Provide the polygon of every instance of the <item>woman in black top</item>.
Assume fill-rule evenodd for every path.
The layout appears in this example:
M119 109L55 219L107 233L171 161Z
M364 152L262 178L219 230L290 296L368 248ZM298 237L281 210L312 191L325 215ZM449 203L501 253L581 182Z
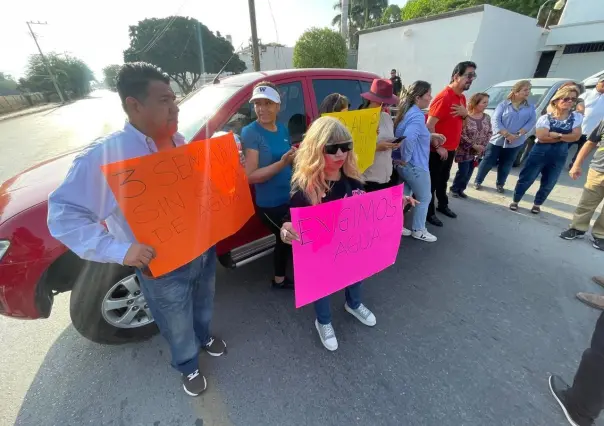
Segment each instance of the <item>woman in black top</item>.
M321 117L314 122L307 133L294 161L294 173L292 179L292 194L290 206L294 208L312 206L364 193L355 157L352 151L352 138L350 133L337 119L330 117ZM337 350L338 344L331 322L329 295L314 302L317 319L315 325L324 346L331 351ZM361 283L357 283L345 288L346 303L345 309L363 324L372 327L377 323L374 314L361 303ZM289 220L281 227L281 239L290 245L293 239L300 240Z

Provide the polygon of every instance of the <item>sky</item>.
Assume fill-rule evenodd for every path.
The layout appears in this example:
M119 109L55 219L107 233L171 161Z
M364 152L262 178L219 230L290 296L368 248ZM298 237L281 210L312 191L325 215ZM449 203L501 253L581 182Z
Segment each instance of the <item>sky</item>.
M18 78L24 75L29 55L37 53L35 44L27 29L26 21L47 22L47 25L32 25L43 52L65 53L78 57L88 64L98 79L102 79L102 68L110 64L123 64L123 51L129 46L128 27L146 18L158 18L174 15L195 17L214 32L220 31L223 36L230 34L236 50L251 37L247 0L218 1L214 0L175 0L170 2L153 0L105 0L95 3L78 0L22 0L11 2L10 19L7 15L0 26L0 71ZM332 5L338 0L256 0L256 12L258 36L263 43L278 42L292 47L298 37L308 28L329 26L336 13ZM390 0L391 4L403 5L407 0Z

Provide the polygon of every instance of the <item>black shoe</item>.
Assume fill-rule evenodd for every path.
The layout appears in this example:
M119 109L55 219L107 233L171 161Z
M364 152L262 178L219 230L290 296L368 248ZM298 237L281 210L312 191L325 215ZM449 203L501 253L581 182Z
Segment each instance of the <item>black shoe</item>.
M427 222L435 226L439 227L443 227L443 223L436 215L432 215L432 216L427 217Z
M593 247L599 250L600 250L604 251L604 239L593 237Z
M504 185L496 185L496 191L499 193L503 194L505 191L504 187L502 186Z
M278 283L273 279L271 283L271 287L274 289L294 289L294 281L290 280L289 278L285 277L284 281L280 283Z
M223 355L226 351L226 344L223 340L213 337L211 337L209 342L204 346L204 350L210 355L216 357Z
M480 183L474 183L474 188L477 190L481 190L482 188L482 184Z
M463 199L467 199L468 197L468 195L463 191L459 191L461 192L458 192L459 197Z
M454 198L461 198L460 193L451 189L450 190L450 195Z
M569 388L568 384L566 384L562 378L556 375L549 376L549 384L550 390L552 394L562 409L570 425L575 426L580 426L571 416L566 406L566 398L565 394Z
M440 207L436 209L436 210L442 213L446 216L450 218L457 218L457 214L455 213L448 207L440 208Z
M207 386L207 382L203 374L197 369L193 373L186 375L182 373L182 380L184 391L190 396L197 396L206 390Z
M573 240L577 238L582 238L584 237L585 233L584 231L580 231L573 228L569 228L560 234L560 238L567 240Z

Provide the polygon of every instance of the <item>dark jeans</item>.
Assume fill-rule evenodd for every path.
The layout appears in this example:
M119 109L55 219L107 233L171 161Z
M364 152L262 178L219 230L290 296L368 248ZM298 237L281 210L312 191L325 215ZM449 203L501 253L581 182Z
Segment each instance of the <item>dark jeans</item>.
M276 242L274 252L274 275L278 277L285 277L288 264L292 256L292 250L291 245L285 243L281 240L280 233L281 227L287 214L289 213L289 207L288 203L283 205L271 208L259 208L260 217L263 222L276 237Z
M496 146L489 143L486 150L485 155L479 166L476 178L474 183L482 184L487 174L498 164L497 173L496 185L500 186L504 186L511 170L513 166L514 161L517 157L523 145L513 148L504 148L500 146Z
M593 334L590 347L584 351L582 358L574 379L573 385L565 395L567 408L572 416L581 426L586 425L591 425L598 416L604 407L604 311L597 321Z
M541 172L541 180L539 189L535 197L534 204L538 206L543 204L554 187L563 169L568 153L568 143L562 142L556 143L536 143L533 147L520 173L515 189L513 199L516 203L520 201Z
M215 248L211 248L198 258L174 271L156 278L145 276L140 270L136 270L141 289L153 317L162 335L166 340L170 348L173 367L184 374L190 374L199 368L199 348L206 345L211 338L209 329L212 316L215 287L216 255Z
M327 296L314 302L314 306L318 322L323 325L331 323L330 296ZM361 282L345 287L345 296L348 306L352 309L357 309L361 303Z
M439 208L444 208L448 207L447 185L450 177L450 174L455 155L455 151L448 151L448 155L447 160L442 160L437 152L430 152L429 163L429 167L431 182L431 187L432 199L431 199L428 211L428 217L435 215L435 198L437 198Z
M465 191L473 173L475 167L474 164L474 160L470 160L458 163L458 170L454 179L451 189L452 192L459 193Z

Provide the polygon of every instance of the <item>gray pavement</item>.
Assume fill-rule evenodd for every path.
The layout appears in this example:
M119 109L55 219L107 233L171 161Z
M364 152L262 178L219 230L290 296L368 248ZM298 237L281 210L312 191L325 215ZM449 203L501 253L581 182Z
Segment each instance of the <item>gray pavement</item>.
M342 310L343 294L336 294L332 300L335 327L340 344L338 351L330 354L321 345L314 329L312 307L295 310L292 293L270 291L268 284L272 261L267 257L235 271L218 270L214 329L229 343L229 353L221 358L201 357L201 364L210 384L208 394L190 399L182 392L178 376L168 367L168 349L159 336L145 343L120 346L99 346L80 337L69 322L68 295L58 296L50 320L20 321L0 317L0 395L0 425L221 425L232 426L265 425L409 425L416 426L502 425L561 426L567 424L547 390L547 375L554 371L571 380L599 313L574 299L576 291L603 291L589 280L592 275L601 274L604 254L593 249L587 241L566 242L557 237L580 193L580 184L563 180L541 216L535 217L525 209L516 214L507 209L510 194L502 196L489 189L467 192L478 199L451 201L451 207L460 214L458 219L443 218L445 228L430 230L440 238L434 245L404 238L396 265L366 281L364 302L376 313L378 324L372 329L362 326ZM60 142L73 145L87 140L51 137L56 121L49 120L39 132L51 146L46 151L61 150ZM3 129L10 122L0 123L0 146L3 151L7 143ZM95 117L85 114L93 129L99 128ZM34 151L41 146L22 145L20 151ZM22 125L38 127L32 115ZM57 133L65 132L60 121L56 123ZM494 186L490 175L486 186Z

